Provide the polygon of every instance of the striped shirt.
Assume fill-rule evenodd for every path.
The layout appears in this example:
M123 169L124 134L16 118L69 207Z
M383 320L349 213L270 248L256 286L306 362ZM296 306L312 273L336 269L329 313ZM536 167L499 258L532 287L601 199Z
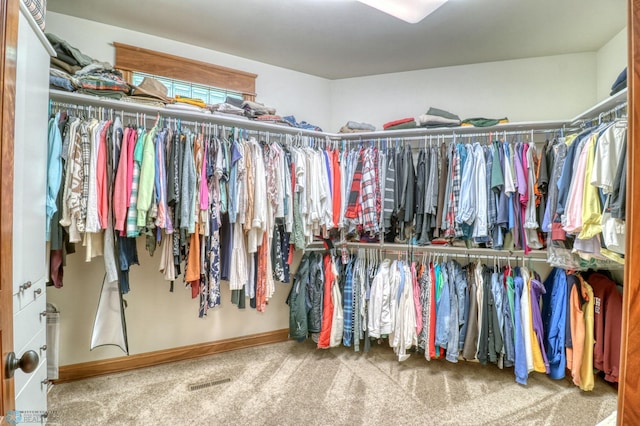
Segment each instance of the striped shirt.
M343 345L347 347L351 346L353 335L353 266L355 261L351 259L346 268L343 301L344 299L343 310L344 323L343 326Z
M139 234L139 230L137 224L137 208L138 188L143 150L143 145L146 132L142 128L139 132L134 151L134 159L130 203L127 215L126 232L128 238L137 237Z
M363 175L363 166L362 153L358 153L358 158L356 168L351 182L347 209L345 213L345 218L352 219L356 219L358 216L358 202L360 195L361 183Z

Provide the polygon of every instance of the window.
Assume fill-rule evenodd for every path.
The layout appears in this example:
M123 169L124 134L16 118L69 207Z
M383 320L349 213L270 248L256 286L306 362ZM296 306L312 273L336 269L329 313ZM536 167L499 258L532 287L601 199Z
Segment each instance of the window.
M167 87L169 97L175 97L177 94L184 97L202 99L206 104L215 104L224 102L229 97L243 100L243 94L239 92L222 89L215 87L197 84L185 81L173 79L141 72L131 72L131 83L134 85L139 85L145 77L153 77Z
M153 76L163 82L170 90L169 95L189 93L189 97L199 97L206 101L205 96L209 99L222 99L226 98L225 93L231 93L231 96L237 95L246 100L255 100L255 81L258 75L242 71L219 66L204 62L114 42L116 53L115 68L123 72L125 79L135 85L134 77L140 74ZM137 81L142 81L144 76Z

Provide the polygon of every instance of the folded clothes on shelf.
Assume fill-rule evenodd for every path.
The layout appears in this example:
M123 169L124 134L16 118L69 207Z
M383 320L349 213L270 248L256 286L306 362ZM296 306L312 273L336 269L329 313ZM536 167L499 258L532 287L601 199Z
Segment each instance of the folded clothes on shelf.
M461 126L476 127L487 127L494 126L500 124L505 124L510 121L506 117L497 119L485 118L479 117L481 118L469 118L462 121Z
M405 118L392 121L384 124L383 127L384 130L399 130L416 128L417 124L414 118L410 117L411 118Z
M283 120L289 123L292 127L309 130L317 131L321 132L322 130L321 128L305 121L297 122L294 116L290 115L291 116L286 116L282 117Z
M430 107L426 113L421 115L416 118L416 122L418 126L423 127L452 127L459 126L461 122L458 116L447 111L436 108Z
M365 132L369 132L374 131L377 129L371 124L363 122L348 121L345 125L341 127L339 133L346 133Z

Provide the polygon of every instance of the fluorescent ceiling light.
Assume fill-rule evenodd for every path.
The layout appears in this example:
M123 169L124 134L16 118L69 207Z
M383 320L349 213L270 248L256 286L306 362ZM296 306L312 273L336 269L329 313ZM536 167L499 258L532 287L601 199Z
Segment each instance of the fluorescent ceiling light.
M445 3L448 0L357 0L360 2L409 23L418 23Z

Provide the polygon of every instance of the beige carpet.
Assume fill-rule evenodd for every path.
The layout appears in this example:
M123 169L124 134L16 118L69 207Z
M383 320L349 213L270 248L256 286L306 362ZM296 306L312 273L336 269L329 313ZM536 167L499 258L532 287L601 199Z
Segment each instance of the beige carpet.
M385 425L389 424L472 425L595 425L616 410L617 395L614 389L597 377L594 392L582 392L567 380L553 381L542 375L533 372L526 387L515 383L512 370L464 362L453 364L443 360L427 362L415 353L404 363L397 363L390 347L374 345L369 354L355 353L349 347L317 351L310 342L301 344L290 341L118 374L57 385L49 393L50 424L67 426L82 425L199 425L237 424L266 425ZM226 379L231 380L190 392L189 385Z

